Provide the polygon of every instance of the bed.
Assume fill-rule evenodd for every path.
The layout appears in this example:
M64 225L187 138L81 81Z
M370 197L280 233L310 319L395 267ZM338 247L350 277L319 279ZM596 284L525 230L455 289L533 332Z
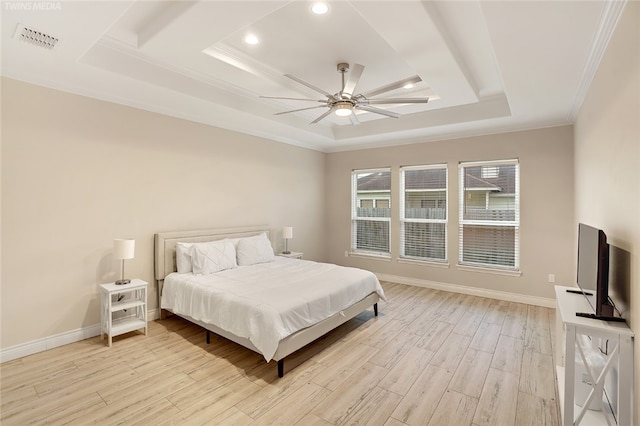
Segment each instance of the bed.
M374 314L378 315L378 301L385 298L383 290L374 274L360 269L274 256L268 226L253 226L239 228L159 233L155 235L155 278L158 284L159 302L163 318L168 311L205 328L208 344L212 332L263 355L266 361L277 360L278 377L284 377L284 358L310 343L369 308L373 308Z

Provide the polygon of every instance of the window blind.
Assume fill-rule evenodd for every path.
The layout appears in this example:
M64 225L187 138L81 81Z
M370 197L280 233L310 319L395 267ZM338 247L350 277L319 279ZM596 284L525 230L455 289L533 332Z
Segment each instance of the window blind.
M447 205L447 189L448 185L447 170L446 165L431 165L400 167L400 185L401 189L400 210L400 257L424 260L446 261L447 257L446 253Z
M519 186L519 165L517 160L459 163L459 180L460 184L459 201L459 264L515 270L519 270L519 221L520 217L519 206L520 193Z
M352 232L351 245L352 251L382 255L390 255L390 218L391 196L391 171L389 167L384 169L356 170L352 172Z

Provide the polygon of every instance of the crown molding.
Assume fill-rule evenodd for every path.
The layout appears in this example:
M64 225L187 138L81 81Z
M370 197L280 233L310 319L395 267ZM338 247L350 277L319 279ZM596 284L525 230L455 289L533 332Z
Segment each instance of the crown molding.
M610 0L606 2L596 34L589 55L586 66L584 68L572 107L569 113L568 120L574 123L580 110L603 57L610 40L612 36L626 4L628 0Z

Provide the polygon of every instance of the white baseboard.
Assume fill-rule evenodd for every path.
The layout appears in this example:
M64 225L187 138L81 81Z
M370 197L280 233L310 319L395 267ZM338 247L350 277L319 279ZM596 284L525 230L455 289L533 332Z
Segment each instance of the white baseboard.
M432 281L391 275L383 274L376 274L379 280L401 284L452 292L465 294L494 299L552 308L556 307L556 299L539 297L474 287Z
M85 327L35 340L7 348L0 349L0 363L2 363L65 345L100 335L100 323ZM148 320L152 321L160 317L160 309L155 309L147 311Z

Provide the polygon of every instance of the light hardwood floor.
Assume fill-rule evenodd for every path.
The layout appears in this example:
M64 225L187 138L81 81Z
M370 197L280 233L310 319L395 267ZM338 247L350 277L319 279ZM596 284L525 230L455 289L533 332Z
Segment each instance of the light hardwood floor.
M51 424L117 424L136 425L191 424L250 425L331 425L354 424L381 425L556 425L560 423L553 356L554 310L550 309L383 282L389 302L380 302L379 318L367 311L285 360L285 377L278 380L275 362L267 364L262 357L222 338L214 338L207 346L203 330L175 316L150 323L149 335L133 334L116 337L110 349L97 337L1 364L1 420L2 425Z

